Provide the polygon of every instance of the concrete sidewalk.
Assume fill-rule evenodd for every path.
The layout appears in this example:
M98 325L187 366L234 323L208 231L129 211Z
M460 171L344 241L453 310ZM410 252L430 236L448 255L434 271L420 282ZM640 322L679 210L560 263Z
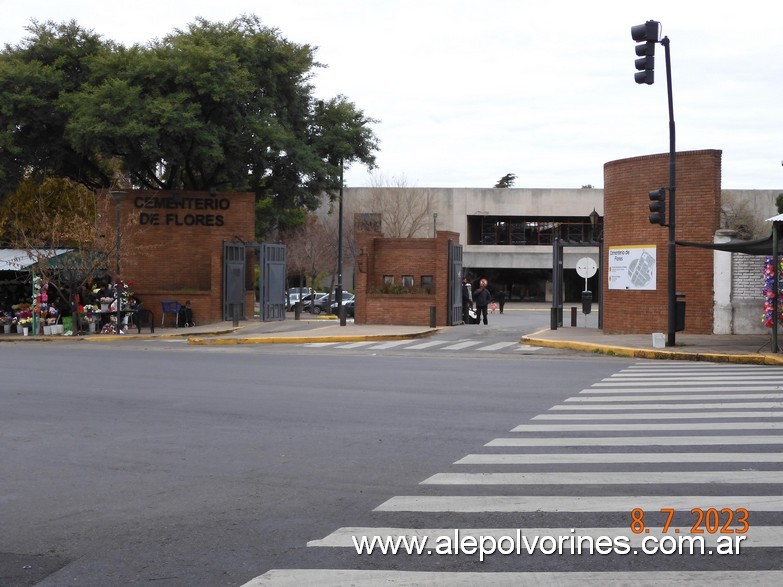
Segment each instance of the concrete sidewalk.
M654 348L652 334L609 335L596 328L568 327L555 330L546 329L530 334L522 336L521 341L527 344L546 347L571 349L580 351L640 358L723 362L755 364L783 365L783 353L771 353L771 338L769 334L749 335L700 335L675 333L675 347Z
M294 320L292 314L284 320L272 322L241 321L237 327L230 321L190 328L157 328L153 334L145 330L139 335L135 330L124 335L50 336L23 336L16 334L0 335L0 342L62 341L67 340L94 343L133 339L186 338L189 345L224 345L327 342L345 342L379 340L414 339L432 335L442 328L452 327L357 325L350 319L344 327L333 317L303 315L301 320ZM675 347L653 348L652 334L608 335L596 328L582 327L561 327L556 330L542 329L531 333L519 332L520 342L534 346L569 349L592 353L640 358L783 365L783 353L771 353L771 338L769 334L747 335L697 335L677 333ZM525 305L520 307L537 311L543 310Z

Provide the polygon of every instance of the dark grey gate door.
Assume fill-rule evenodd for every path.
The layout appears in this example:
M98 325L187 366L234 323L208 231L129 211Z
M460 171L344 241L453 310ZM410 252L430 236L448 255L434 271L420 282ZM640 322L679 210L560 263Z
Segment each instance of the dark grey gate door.
M462 300L461 289L462 265L463 252L462 245L449 241L449 279L448 277L449 298L448 303L449 307L448 320L447 324L450 326L461 324L463 320Z
M244 301L245 283L245 245L236 243L224 243L223 284L223 320L233 320L235 316L240 319L245 319L245 305Z
M261 315L263 321L269 321L284 320L286 307L285 292L286 262L286 245L270 244L263 243L261 247L261 264L260 293Z

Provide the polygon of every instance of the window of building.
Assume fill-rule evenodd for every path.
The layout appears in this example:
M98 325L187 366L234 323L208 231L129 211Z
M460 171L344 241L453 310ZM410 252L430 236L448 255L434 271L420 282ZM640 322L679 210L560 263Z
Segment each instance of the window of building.
M421 289L427 293L432 293L434 281L433 275L422 275L421 278Z
M414 277L411 275L403 275L402 278L402 284L403 288L407 288L408 289L413 288L414 284Z
M593 228L589 216L584 217L496 216L467 216L467 244L472 245L550 245L558 238L565 242L591 242L602 230L600 218L598 228Z
M390 275L384 275L383 282L384 280L384 285L393 285L394 283L394 276Z

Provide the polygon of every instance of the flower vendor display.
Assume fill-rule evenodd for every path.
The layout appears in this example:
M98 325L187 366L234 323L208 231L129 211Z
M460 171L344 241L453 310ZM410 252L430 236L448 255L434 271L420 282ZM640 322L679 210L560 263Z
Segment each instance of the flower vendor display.
M130 299L133 294L132 286L132 282L120 280L118 283L119 296L121 301L121 309L127 309L129 304Z
M91 304L87 304L79 308L79 314L83 321L87 325L89 332L96 332L96 327L99 317L97 313L97 309Z
M766 328L772 328L775 319L774 314L774 301L775 297L774 286L774 267L772 258L768 256L765 260L764 277L764 286L762 292L764 299L763 308L764 312L762 322ZM783 296L779 290L778 294L778 315L777 317L778 323L783 323ZM778 275L779 281L783 281L783 259L779 259ZM779 289L781 284L779 282Z
M0 312L0 329L3 333L7 334L11 333L11 330L13 321L13 317L10 312Z
M12 307L13 313L14 311L13 323L16 327L17 333L22 334L25 328L29 330L32 326L32 321L33 313L31 304L27 303L13 305Z

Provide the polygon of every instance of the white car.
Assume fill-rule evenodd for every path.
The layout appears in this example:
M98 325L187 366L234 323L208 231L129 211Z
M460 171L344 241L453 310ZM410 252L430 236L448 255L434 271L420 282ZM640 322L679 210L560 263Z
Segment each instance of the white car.
M303 288L292 288L288 290L287 295L287 303L286 308L288 311L292 311L295 305L300 299L302 295L306 296L314 292L311 288L301 287Z

